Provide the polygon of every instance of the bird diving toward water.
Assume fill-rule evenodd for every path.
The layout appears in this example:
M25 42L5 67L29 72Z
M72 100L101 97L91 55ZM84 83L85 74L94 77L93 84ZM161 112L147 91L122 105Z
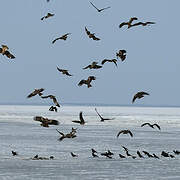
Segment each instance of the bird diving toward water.
M138 18L136 17L131 17L129 21L127 22L123 22L119 25L119 29L120 28L126 25L127 25L129 29L132 25L132 23L134 20L138 20Z
M130 26L132 27L137 26L141 26L139 25L144 26L145 26L153 24L155 24L155 22L137 22L139 23L135 23Z
M41 122L41 126L45 127L49 127L49 125L59 125L59 122L56 120L54 120L42 117L43 116L36 116L32 119L34 119L34 121L38 121Z
M104 61L103 59L101 63L103 66L104 63L109 62L113 62L116 66L117 68L117 60L115 59L104 59Z
M0 45L3 47L1 49L0 47L0 52L2 55L6 55L8 58L13 59L15 58L15 56L11 54L8 50L9 49L8 46L4 45Z
M122 130L118 132L117 137L118 138L120 134L129 134L132 138L133 136L133 135L131 131L129 130Z
M116 57L118 58L118 57L122 60L120 61L124 61L126 58L126 50L118 50L120 51L116 53Z
M97 113L101 120L101 122L103 122L107 120L113 120L115 118L103 118L98 112L96 108L95 109L96 113Z
M71 122L78 123L81 125L84 125L85 123L84 119L82 115L82 110L79 114L79 117L80 121L76 120L75 120Z
M63 74L68 75L66 76L71 76L73 75L69 74L68 70L62 69L61 69L57 67L57 70Z
M81 85L86 84L88 88L92 87L92 85L90 84L92 80L96 80L96 77L94 76L89 76L87 80L84 80L84 79L79 82L78 86L83 86Z
M145 123L140 126L142 127L146 125L151 126L149 127L154 128L155 125L159 130L161 130L160 126L157 124L156 124Z
M91 2L90 2L93 7L99 12L100 12L106 9L110 8L111 7L107 7L100 9L99 9Z
M99 69L103 67L99 65L98 66L98 62L91 62L93 63L83 68L84 69L89 69L87 68L92 69Z
M140 99L144 97L144 95L151 95L149 93L145 92L141 91L143 92L137 92L134 96L132 100L132 103L134 103L137 98Z
M54 14L48 13L47 14L47 15L42 17L41 20L47 19L48 18L54 16Z
M36 89L26 97L29 98L30 98L36 95L39 95L40 96L44 94L42 93L44 90L44 88L39 88L41 89Z
M95 35L95 33L92 33L89 31L88 30L85 26L85 30L89 38L93 38L92 39L97 41L101 39L99 37L98 39Z
M72 33L67 33L63 35L62 36L57 38L52 41L52 45L53 44L58 40L64 40L64 42L67 38L69 34L70 35Z
M45 98L49 98L53 100L54 104L58 107L60 107L60 105L57 100L55 96L53 95L50 95L46 96L42 96L40 97L44 99Z

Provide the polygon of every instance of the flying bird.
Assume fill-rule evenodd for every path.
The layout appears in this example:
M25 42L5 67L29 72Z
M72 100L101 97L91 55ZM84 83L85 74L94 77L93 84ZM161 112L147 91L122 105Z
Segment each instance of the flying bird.
M0 45L3 47L1 49L0 47L0 52L2 55L6 55L8 58L13 59L15 58L15 56L11 54L8 50L9 49L8 46L4 45Z
M47 19L48 18L54 16L54 14L48 13L47 14L47 15L42 17L41 20Z
M65 134L56 129L56 130L61 136L59 139L60 141L64 139L65 138L73 138L77 137L75 133L77 133L72 131L69 133Z
M34 119L34 121L38 121L41 122L41 126L45 127L49 127L49 125L59 125L59 121L51 119L45 118L41 116L36 116L32 119Z
M49 111L53 111L57 112L57 107L55 106L51 106L49 109Z
M91 2L90 2L93 7L99 12L100 12L106 9L110 8L111 7L107 7L100 9L99 9Z
M120 134L129 134L132 138L133 136L133 135L131 131L129 130L122 130L118 132L117 137L118 138Z
M78 123L81 125L84 125L85 123L84 119L82 115L82 110L79 114L79 117L80 121L75 120L71 122Z
M131 27L136 26L143 25L141 26L146 26L151 24L155 24L155 22L139 22L132 24Z
M83 80L85 79L81 80L78 84L78 86L83 86L81 85L86 84L88 88L92 87L92 85L90 84L92 80L96 80L96 77L94 76L89 76L87 80Z
M41 96L41 98L45 99L43 98L49 98L53 100L54 104L58 107L60 107L60 105L57 100L55 96L53 95L49 95L45 96Z
M26 97L29 98L30 98L36 95L39 95L40 96L44 94L42 93L44 90L44 88L39 88L41 89L36 89Z
M67 33L63 35L62 36L57 38L52 41L52 45L53 44L58 40L60 40L60 39L65 41L67 39L68 35L72 34L71 33Z
M71 76L73 75L69 74L68 70L61 69L57 67L57 70L63 74L68 75L66 76Z
M120 51L116 53L116 57L118 58L118 57L122 60L120 61L124 61L126 58L126 50L118 50Z
M99 69L103 67L99 65L98 66L98 62L94 62L96 61L93 62L89 65L83 68L84 69L89 69L87 68L92 69Z
M97 41L101 39L99 37L98 39L95 35L95 33L92 33L89 31L88 30L85 26L85 30L89 38L93 38L92 39Z
M144 95L149 95L149 93L145 92L141 91L143 92L137 92L134 96L132 102L133 104L134 102L137 98L140 99L144 97Z
M132 25L132 23L134 20L138 20L138 18L136 17L131 17L129 21L127 22L123 22L119 25L119 29L120 28L126 25L127 25L129 29Z
M104 59L104 61L103 59L101 63L103 66L104 63L109 62L113 62L116 66L117 68L117 60L115 59Z
M101 122L104 122L106 120L113 120L115 118L103 118L98 112L96 108L95 109L96 113L97 113L101 120Z
M157 124L156 124L145 123L140 126L142 127L146 125L148 125L152 128L154 128L155 125L159 130L161 130L160 126Z

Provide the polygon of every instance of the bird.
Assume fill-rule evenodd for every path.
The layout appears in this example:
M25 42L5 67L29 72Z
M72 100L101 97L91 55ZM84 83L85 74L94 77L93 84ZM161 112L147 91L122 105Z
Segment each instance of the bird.
M131 17L129 21L127 22L123 22L119 25L119 29L120 28L126 25L127 25L129 29L132 25L132 23L134 20L138 20L138 18L136 17Z
M71 151L71 156L74 157L78 157L78 155L77 155L72 152Z
M96 61L93 62L89 65L83 68L84 69L89 69L87 68L92 69L99 69L103 67L99 65L98 66L98 62L94 62Z
M57 70L63 74L68 75L66 76L71 76L73 75L69 74L68 70L62 69L61 69L57 67Z
M32 119L35 121L38 121L42 123L41 126L45 127L49 127L49 125L59 125L59 121L51 119L45 118L41 116L36 116Z
M91 2L90 2L93 7L99 12L100 12L106 9L110 8L111 7L107 7L100 9L99 9Z
M113 120L115 118L104 118L98 113L96 107L95 109L96 113L97 113L101 120L101 122L104 122L106 120Z
M18 153L14 151L11 151L13 156L19 155L18 154Z
M78 123L81 125L84 125L85 123L84 119L82 115L82 110L79 114L79 117L80 121L76 120L75 120L71 122Z
M86 84L88 88L92 87L92 85L90 84L92 80L96 80L96 77L94 76L89 76L87 80L83 80L85 79L81 80L78 84L78 86L83 86L81 85Z
M144 154L151 158L155 157L146 151L142 151Z
M116 57L118 58L119 57L120 58L122 62L126 59L126 50L122 49L123 50L118 50L120 51L116 53Z
M49 111L53 111L57 112L57 107L55 106L51 106L49 109Z
M161 154L161 156L168 157L170 157L168 153L164 151L162 151Z
M49 159L54 159L54 156L50 156Z
M45 99L43 98L49 98L53 100L54 104L58 107L60 107L60 105L57 100L55 96L53 95L49 95L45 96L41 96L41 98Z
M60 40L60 39L65 41L67 39L68 35L72 34L71 33L67 33L63 35L62 36L57 38L52 41L52 45L53 44L58 40Z
M117 68L117 60L115 59L104 59L104 61L103 59L101 63L103 66L104 63L109 62L113 62L116 66Z
M127 148L124 146L122 146L125 151L127 156L132 156L129 152L128 148Z
M98 155L92 152L92 156L95 157L100 157Z
M180 151L176 150L173 150L174 154L179 155L180 153Z
M137 98L140 99L144 97L144 95L151 95L149 93L141 91L142 92L137 92L134 96L132 100L132 103L134 103Z
M129 27L140 26L138 25L146 26L151 24L155 24L155 22L136 22L138 23L131 24L131 26Z
M92 153L97 153L97 151L92 148L92 150L91 148Z
M85 26L85 30L89 38L91 38L96 41L99 41L101 39L97 37L96 38L95 33L92 33L89 31L88 30Z
M61 141L65 138L73 138L77 137L74 131L73 133L72 131L69 133L65 134L56 129L56 131L62 136L58 139Z
M137 153L140 158L144 158L138 150Z
M142 127L146 125L148 125L152 128L154 128L155 125L159 130L161 130L160 126L157 124L156 124L145 123L140 126Z
M122 130L118 132L117 137L118 138L120 134L129 134L132 138L133 136L133 135L131 131L129 130Z
M47 15L42 17L41 20L47 19L48 18L54 16L54 14L48 13L47 14Z
M119 157L122 158L126 158L124 155L120 154L119 153Z
M156 154L153 153L154 158L160 159L159 158Z
M26 97L29 98L30 98L36 95L42 96L44 94L42 93L44 90L44 88L39 88L41 89L36 89Z
M2 55L6 55L8 58L13 59L16 57L7 50L9 49L7 45L2 45L1 44L2 48L0 48L0 52Z
M101 156L105 156L111 159L113 154L114 153L110 153L112 152L108 150L107 152L101 153Z

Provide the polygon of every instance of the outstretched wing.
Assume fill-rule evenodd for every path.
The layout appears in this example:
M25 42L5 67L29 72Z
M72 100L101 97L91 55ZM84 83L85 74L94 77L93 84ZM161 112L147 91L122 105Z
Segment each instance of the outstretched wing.
M100 11L102 11L111 7L109 6L110 7L106 7L99 10Z
M133 135L131 131L129 129L128 132L129 133L132 138L133 136Z
M5 54L8 58L13 59L16 57L9 52L10 51L5 51L4 56Z
M82 115L82 110L79 114L79 118L81 123L85 123L84 119Z
M119 28L123 27L124 25L128 25L128 22L122 22L119 26Z
M97 113L101 120L103 120L102 116L98 113L97 109L95 108L96 113Z
M143 95L149 95L149 93L145 92L139 92Z
M77 123L80 123L80 121L75 120L71 122Z
M153 124L153 126L155 126L160 130L161 130L160 126L157 124Z
M60 39L60 37L55 39L52 41L52 45L53 44L58 40Z
M41 98L44 98L42 99L46 98L50 98L51 96L52 95L48 95L46 96L41 96Z
M83 86L81 85L86 84L87 80L81 80L78 84L78 86Z
M107 59L103 59L105 60L102 60L101 64L103 65L105 63L110 61Z
M44 118L41 116L36 116L32 119L35 121L38 121L43 122Z
M82 69L87 69L91 67L91 65L89 65L85 67Z
M138 96L136 95L138 94L134 95L132 102L133 104L134 102Z
M48 119L48 124L51 125L59 125L59 121L55 120Z
M56 98L56 97L53 96L52 99L54 103L57 107L61 107L60 106Z
M88 36L91 34L89 30L88 32L88 30L85 26L85 30Z
M91 2L90 2L93 7L98 11L100 10Z
M93 34L92 39L97 41L101 39L99 38L98 38L94 35Z
M124 130L122 130L118 132L117 137L118 138L120 134L124 132Z
M151 123L145 123L140 126L142 127L146 125L152 126L149 124Z
M63 133L56 129L56 130L60 135L64 136L64 133Z

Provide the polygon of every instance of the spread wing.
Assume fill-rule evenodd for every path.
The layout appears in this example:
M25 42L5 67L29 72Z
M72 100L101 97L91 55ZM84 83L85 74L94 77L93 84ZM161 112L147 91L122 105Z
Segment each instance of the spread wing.
M109 9L110 7L111 6L100 9L100 11L102 11L106 9Z
M117 137L118 138L121 133L124 133L124 130L122 130L118 132Z
M41 116L36 116L32 119L35 121L43 122L44 118Z
M29 98L30 98L38 94L41 96L42 95L42 91L44 91L44 88L39 88L41 89L36 89L26 97Z
M88 32L88 30L85 26L85 30L88 36L91 34L89 30Z
M145 92L139 92L143 95L149 95L149 93Z
M80 121L75 120L71 122L77 123L80 123Z
M5 54L8 58L13 59L16 57L9 52L10 51L5 51L4 56Z
M160 126L157 124L153 124L153 126L155 126L160 130L161 130Z
M59 121L50 119L48 119L48 124L51 125L59 125Z
M89 65L85 67L82 69L87 69L91 67L91 65Z
M85 123L84 119L82 115L82 110L79 114L79 118L81 123Z
M82 85L87 83L87 80L81 80L78 84L78 86L82 86Z
M59 107L60 107L60 106L56 98L56 97L53 96L52 99L55 105Z
M63 72L64 70L57 67L57 69L59 72Z
M129 133L132 138L133 136L133 135L131 131L129 129L128 132Z
M105 63L110 61L107 59L103 59L105 60L102 60L101 64L103 65Z
M134 102L138 96L136 95L138 94L134 95L132 102L133 104Z
M123 27L124 25L128 25L128 22L122 22L119 26L119 28Z
M103 118L102 117L98 112L96 108L95 109L96 112L102 121Z
M94 35L93 34L92 39L97 41L101 39L99 38L98 38Z
M152 126L149 124L151 123L145 123L140 126L142 127L146 125Z
M56 129L56 130L60 135L64 136L64 133L63 133Z
M55 39L52 41L52 45L53 44L58 40L62 37L60 37Z
M51 96L52 95L48 95L46 96L41 96L41 98L44 98L42 99L46 98L50 98Z
M98 11L100 10L91 2L90 2L93 7Z

